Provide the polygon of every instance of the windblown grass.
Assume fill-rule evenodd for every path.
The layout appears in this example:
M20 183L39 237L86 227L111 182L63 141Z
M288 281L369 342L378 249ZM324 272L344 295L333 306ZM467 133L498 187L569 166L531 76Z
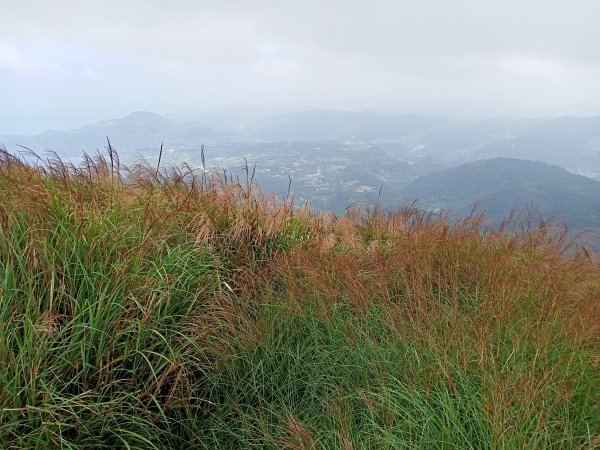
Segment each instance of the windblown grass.
M351 211L344 217L294 210L292 199L282 202L264 194L250 181L242 184L215 173L189 168L120 167L116 153L109 147L109 155L86 156L78 167L55 158L33 165L2 151L0 157L0 443L3 448L279 448L298 449L495 448L600 448L600 268L594 256L566 240L567 234L539 222L514 233L486 228L483 217L473 215L457 225L409 206L392 213Z

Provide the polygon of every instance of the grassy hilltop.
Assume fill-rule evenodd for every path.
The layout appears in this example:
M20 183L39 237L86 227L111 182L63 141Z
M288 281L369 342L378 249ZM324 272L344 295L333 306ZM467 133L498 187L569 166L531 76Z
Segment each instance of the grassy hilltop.
M145 166L119 167L117 155L110 151L108 156L86 157L77 168L56 159L34 166L0 151L0 448L130 448L443 449L600 448L600 266L594 256L565 242L567 234L547 229L543 222L514 234L484 227L483 217L473 216L456 225L409 207L392 214L372 212L339 217L294 210L291 202L276 201L253 186L187 167L165 170Z

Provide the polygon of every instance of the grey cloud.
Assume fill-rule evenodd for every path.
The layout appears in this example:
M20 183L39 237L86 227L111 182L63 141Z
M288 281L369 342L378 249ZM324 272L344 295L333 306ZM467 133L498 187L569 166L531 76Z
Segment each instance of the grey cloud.
M123 108L190 111L240 103L284 107L388 108L409 112L437 112L450 115L521 115L600 114L600 86L595 81L600 73L599 28L600 2L593 0L512 0L498 1L464 0L382 1L222 1L144 0L89 2L70 0L12 2L0 0L4 23L0 31L0 88L2 96L14 104L37 101L39 110L53 110L42 103L62 97L65 111L94 107L81 101L97 103L99 111L129 112ZM108 92L114 100L114 109L104 104Z

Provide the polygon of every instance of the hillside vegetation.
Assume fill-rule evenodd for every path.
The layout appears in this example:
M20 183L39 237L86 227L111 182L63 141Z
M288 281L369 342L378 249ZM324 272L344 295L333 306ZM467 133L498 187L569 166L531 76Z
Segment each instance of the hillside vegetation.
M2 151L0 157L0 446L7 448L130 448L443 449L593 448L600 446L600 372L599 367L600 267L592 254L565 241L567 233L547 229L543 223L513 234L485 227L482 217L472 216L457 224L409 207L390 214L373 211L342 216L292 209L293 200L278 201L260 192L249 177L245 183L186 166L166 170L144 166L121 167L112 149L107 156L85 157L78 167L53 159L30 165Z
M525 205L533 205L542 215L546 219L564 220L573 231L592 230L597 233L600 228L600 182L583 176L571 173L560 167L541 162L510 158L492 158L445 169L416 179L400 192L401 197L408 201L418 200L421 207L436 208L447 208L459 217L465 217L472 209L474 203L479 202L489 218L499 224L514 207L524 209Z

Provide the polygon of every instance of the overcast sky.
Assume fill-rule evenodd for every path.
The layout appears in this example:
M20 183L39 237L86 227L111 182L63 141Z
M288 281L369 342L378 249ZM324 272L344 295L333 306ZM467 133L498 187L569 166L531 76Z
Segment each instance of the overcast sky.
M137 109L159 112L201 112L240 104L278 110L313 108L366 109L462 117L600 115L600 0L342 0L263 1L103 0L0 0L1 21L0 34L0 134L36 132L46 129L70 129L104 118L119 117Z

